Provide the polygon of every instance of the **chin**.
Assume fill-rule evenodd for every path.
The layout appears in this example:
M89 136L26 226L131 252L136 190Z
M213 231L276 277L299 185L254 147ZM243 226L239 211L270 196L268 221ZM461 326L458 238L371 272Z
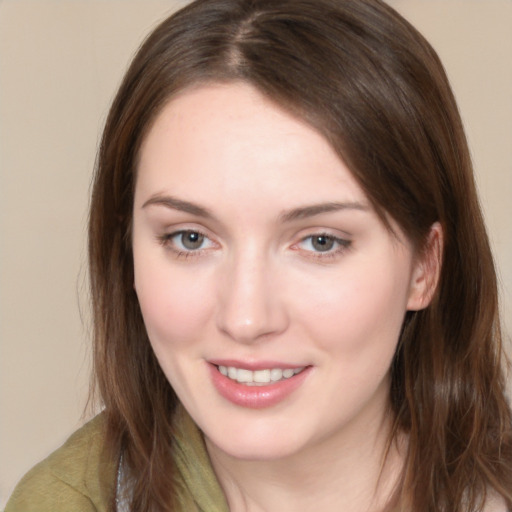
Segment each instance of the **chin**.
M208 425L209 421L199 424L206 438L207 445L221 451L228 456L242 460L275 460L287 458L304 450L309 445L314 442L307 424L302 423L298 425L294 419L273 416L267 417L260 412L250 411L249 417L241 418L230 416L231 421L214 421Z
M284 436L256 439L256 440L249 435L244 438L237 439L222 437L218 442L207 437L206 441L208 446L212 446L219 450L229 457L241 460L252 461L273 461L290 457L300 451L303 446L301 443L293 443L288 439L283 439Z

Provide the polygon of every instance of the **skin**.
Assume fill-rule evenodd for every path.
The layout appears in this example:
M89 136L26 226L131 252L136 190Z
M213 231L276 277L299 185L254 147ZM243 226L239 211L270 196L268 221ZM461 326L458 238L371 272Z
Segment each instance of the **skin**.
M307 124L291 116L246 84L233 83L192 88L172 99L160 113L141 147L133 215L133 249L136 289L151 344L163 370L185 407L205 434L209 455L232 510L367 510L384 501L396 479L401 460L399 450L392 448L379 481L379 476L390 424L388 413L389 370L406 310L428 306L437 269L420 261L398 226L392 235L380 221L350 171L320 134ZM309 369L299 388L272 406L256 409L235 404L220 395L212 382L210 361L226 358L247 362L275 361ZM200 236L198 248L190 249L193 237ZM324 246L312 242L321 234ZM432 238L439 240L439 230L434 227Z

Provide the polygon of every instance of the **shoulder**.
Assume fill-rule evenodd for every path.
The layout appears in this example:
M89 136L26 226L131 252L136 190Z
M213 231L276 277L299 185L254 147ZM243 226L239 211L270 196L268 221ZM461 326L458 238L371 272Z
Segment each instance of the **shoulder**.
M112 500L116 477L116 463L108 458L104 448L105 432L105 418L101 413L77 431L57 450L27 473L17 486L8 503L5 512L34 512L59 511L74 512L107 511Z
M488 495L482 512L510 512L506 505L506 504L503 498L497 494L491 491Z

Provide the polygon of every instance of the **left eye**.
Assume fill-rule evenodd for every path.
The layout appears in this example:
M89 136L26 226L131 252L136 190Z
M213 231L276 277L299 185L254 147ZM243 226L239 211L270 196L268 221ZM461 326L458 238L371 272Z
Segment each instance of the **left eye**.
M302 249L314 252L321 253L335 252L341 248L348 247L350 243L349 241L338 238L331 235L323 234L316 234L304 238L299 244Z
M184 251L194 251L207 248L212 246L211 240L200 232L191 230L184 230L172 234L168 236L168 239L177 250Z

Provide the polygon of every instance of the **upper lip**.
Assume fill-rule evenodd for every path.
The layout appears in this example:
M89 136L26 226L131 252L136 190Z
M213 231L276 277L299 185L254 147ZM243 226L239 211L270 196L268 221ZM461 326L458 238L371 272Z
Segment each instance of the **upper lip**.
M301 368L310 365L302 364L287 363L273 360L244 361L231 359L209 359L208 362L213 365L218 366L232 367L254 371L277 368L282 369L292 369Z

